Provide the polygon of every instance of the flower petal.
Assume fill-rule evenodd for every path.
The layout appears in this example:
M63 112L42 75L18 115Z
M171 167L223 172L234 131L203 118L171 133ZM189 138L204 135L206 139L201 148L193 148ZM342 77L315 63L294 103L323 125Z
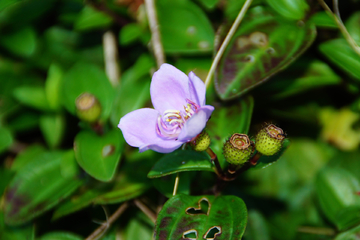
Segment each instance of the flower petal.
M142 108L144 109L139 109L129 113L122 117L119 122L118 126L121 130L125 139L128 144L134 147L139 147L147 144L147 145L155 143L160 139L161 139L156 132L157 119L159 115L159 112L153 109L147 108Z
M212 113L214 109L214 107L209 105L205 105L199 109L197 113L196 113L185 123L183 128L181 132L178 137L178 141L184 142L188 142L189 141L200 133L205 128L206 124Z
M139 148L140 153L149 149L153 150L157 152L164 153L168 153L172 152L181 146L184 142L173 140L166 140L160 139L157 143L149 145L144 145Z
M189 87L189 80L187 76L182 72L173 66L169 64L162 64L159 70L155 72L152 78L150 89L152 103L155 109L161 114L167 110L182 110L186 103L186 98L190 98Z
M203 106L205 105L205 100L206 88L204 82L192 72L190 72L189 75L189 80L190 100L191 100L197 103L198 105Z

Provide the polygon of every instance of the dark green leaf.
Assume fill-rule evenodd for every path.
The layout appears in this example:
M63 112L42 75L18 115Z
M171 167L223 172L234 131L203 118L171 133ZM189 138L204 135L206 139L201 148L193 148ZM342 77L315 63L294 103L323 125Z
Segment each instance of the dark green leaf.
M177 175L174 174L166 176L152 179L152 182L156 189L161 193L168 198L171 198L173 195L174 185L175 183L175 179ZM179 174L179 181L177 191L178 195L180 193L188 195L190 194L191 181L196 173L190 172L182 172L180 173Z
M92 7L86 5L80 13L75 23L74 27L76 30L83 31L101 28L105 28L111 25L112 21L112 18L104 13L96 10Z
M215 75L215 84L216 90L221 99L225 100L234 98L243 94L252 88L264 82L270 77L286 67L307 49L311 44L315 38L316 32L314 25L304 23L300 25L295 21L288 21L282 18L273 16L266 10L260 7L256 7L248 14L230 42L217 68ZM226 32L224 27L219 36L223 37Z
M29 224L24 226L18 227L11 227L6 225L4 221L4 216L3 212L0 211L0 239L3 240L34 240L35 238L35 225L33 224Z
M266 220L261 214L261 213L255 210L250 210L248 214L248 223L244 236L247 240L271 240L270 236L266 221Z
M18 30L8 34L2 34L0 41L0 45L7 48L10 51L15 54L23 57L27 57L31 56L34 52L36 48L36 34L34 30L30 28L23 28L25 29Z
M63 162L74 164L76 165L73 150L65 152L48 152L39 155L19 170L9 185L5 197L5 209L4 207L5 222L10 225L18 225L29 221L59 203L60 201L68 196L83 183L76 177L77 167L70 176L67 171L64 172Z
M285 17L290 19L299 20L304 18L306 13L309 8L308 4L307 4L306 0L267 0L267 3L277 12L281 15Z
M156 178L180 172L189 171L213 171L213 166L210 161L210 157L204 153L198 152L191 150L181 150L181 149L168 154L167 154L160 159L154 166L148 174L148 178Z
M8 169L4 168L0 168L0 177L1 175L0 184L0 198L1 198L8 184L12 178L14 174L14 172Z
M87 92L92 94L97 98L100 103L102 110L102 119L106 119L109 115L111 111L113 101L115 92L104 72L95 65L81 62L74 66L64 75L63 80L62 90L63 96L63 102L67 110L73 114L77 113L75 103L77 97L83 93Z
M37 157L45 152L45 148L43 146L39 145L33 145L28 147L19 153L16 157L12 165L11 166L11 170L16 171L18 171L28 164L28 163L37 158Z
M189 196L181 194L178 194L169 199L165 204L159 214L156 222L155 233L155 240L176 239L180 239L189 238L192 234L196 236L195 239L209 239L230 240L240 239L244 233L247 222L247 210L245 204L240 198L233 196L221 196L217 197L211 196Z
M321 208L326 216L332 223L336 225L340 231L360 223L359 213L360 215L360 197L359 193L360 185L360 181L355 176L345 169L332 167L326 167L320 171L316 180L316 192Z
M78 163L88 174L97 179L101 181L110 181L114 176L124 145L124 140L119 130L115 129L106 134L101 136L89 131L83 131L78 134L75 139L74 144L74 148L76 159Z
M326 63L316 60L304 59L300 59L283 72L274 77L274 80L270 82L259 87L259 91L263 94L264 93L269 95L273 98L281 98L291 96L308 90L325 86L332 85L340 84L341 79Z
M131 239L152 240L153 231L154 225L142 212L137 212L137 213L134 218L133 216L127 226L125 234L126 234L124 239Z
M210 148L216 153L221 165L225 164L225 160L222 154L223 145L228 138L234 133L240 133L247 134L250 126L254 104L253 98L249 94L249 96L242 98L231 105L223 105L215 106L215 110L212 115L207 125L207 130L211 138L211 143Z
M0 153L1 153L6 150L7 150L8 146L9 148L13 142L13 137L11 132L6 128L0 126Z
M50 232L52 233L48 233L40 237L38 240L79 240L83 239L83 238L75 234L67 232Z
M359 80L360 80L360 56L354 52L354 51L348 44L345 39L335 39L320 44L319 47L320 52L326 57L333 63L349 75Z
M194 53L205 52L209 53L213 50L214 36L214 31L208 19L201 9L197 5L190 1L174 1L170 2L166 1L158 1L157 6L159 25L162 40L165 52L168 53Z

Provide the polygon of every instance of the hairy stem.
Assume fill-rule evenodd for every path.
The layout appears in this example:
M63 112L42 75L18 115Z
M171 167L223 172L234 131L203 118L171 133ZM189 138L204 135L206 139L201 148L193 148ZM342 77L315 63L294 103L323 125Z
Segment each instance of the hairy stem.
M238 15L230 29L228 33L220 47L219 51L216 54L209 71L207 77L205 81L205 85L207 89L208 88L211 82L212 77L219 62L224 52L230 41L237 29L245 15L252 2L252 0L246 0Z
M175 196L177 192L179 181L179 173L177 173L177 177L176 175L173 191L173 196Z
M155 5L154 0L145 0L145 5L148 18L151 32L152 36L151 39L152 45L158 68L165 62L165 56L162 43L161 40L158 21L157 18Z
M85 239L88 240L95 240L100 238L111 225L114 221L118 219L123 212L125 211L128 206L128 202L125 202L111 215L107 221L102 224L91 234Z

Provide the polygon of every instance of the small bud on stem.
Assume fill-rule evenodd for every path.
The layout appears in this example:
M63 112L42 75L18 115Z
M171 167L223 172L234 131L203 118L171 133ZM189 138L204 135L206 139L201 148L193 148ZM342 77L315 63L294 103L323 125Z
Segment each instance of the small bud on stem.
M256 137L256 143L255 145L258 152L264 155L269 156L276 154L280 149L282 145L283 140L285 139L285 135L282 129L275 126L276 125L270 124L259 132Z
M228 163L235 165L241 165L248 161L254 151L254 145L253 143L246 134L240 134L236 133L232 135L228 141L226 141L223 147L223 153L225 158Z
M210 136L204 131L203 131L195 137L195 139L190 142L190 144L196 152L197 151L204 151L209 147L210 143Z
M101 114L101 107L99 102L95 96L89 93L84 93L77 97L75 104L76 104L76 108L77 116L82 120L91 123L93 123L98 120Z

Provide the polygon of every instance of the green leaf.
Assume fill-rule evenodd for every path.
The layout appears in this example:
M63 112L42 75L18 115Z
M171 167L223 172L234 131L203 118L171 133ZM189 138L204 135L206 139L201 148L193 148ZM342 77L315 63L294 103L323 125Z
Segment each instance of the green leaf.
M210 161L210 157L202 152L198 152L191 150L181 150L181 149L165 155L153 166L153 167L147 176L150 178L156 178L176 173L180 172L189 171L213 171L213 166Z
M48 74L45 85L45 94L50 108L54 110L58 110L59 109L61 104L60 97L61 81L63 74L63 72L61 68L56 64L52 64L48 70Z
M332 85L340 84L341 78L325 63L321 61L306 58L302 59L299 59L296 63L292 65L283 72L274 77L274 80L267 83L259 87L260 94L267 94L271 96L271 98L282 98L290 96L310 90L316 88Z
M169 199L165 204L159 214L156 222L155 233L155 239L181 239L193 237L195 239L219 239L234 240L240 239L244 233L247 222L247 210L245 204L240 198L233 196L189 196L181 194L178 194Z
M335 18L330 17L325 11L320 11L322 12L318 12L311 16L312 17L308 21L316 25L316 27L331 28L337 29L338 27L334 19Z
M18 101L27 106L29 106L40 110L45 111L49 109L49 105L46 98L44 87L40 86L23 86L16 88L14 91L14 96Z
M198 0L198 2L200 2L205 8L210 9L214 9L218 3L220 1L218 0Z
M149 180L146 175L149 171L157 158L161 154L151 151L147 151L142 153L136 152L129 156L128 155L124 164L117 175L114 181L115 183L113 187L108 191L95 199L94 203L99 204L110 204L119 203L138 197L146 191L152 186Z
M74 144L74 148L76 159L79 165L90 175L98 180L103 181L110 181L114 176L124 145L124 140L121 135L120 131L118 129L114 129L106 134L99 136L93 132L85 131L80 132L75 138Z
M23 57L27 57L31 56L34 52L36 48L36 35L35 31L31 28L22 28L24 29L17 30L8 34L2 34L1 38L0 39L0 44L11 52L15 54Z
M117 127L121 118L126 114L137 109L144 107L146 102L150 101L150 78L149 74L150 70L155 64L153 60L150 56L146 55L140 56L135 64L123 74L122 79L120 86L118 86L116 95L113 106L113 110L110 117L111 122L114 127Z
M340 231L360 223L359 215L360 211L360 195L358 194L360 187L360 181L355 176L345 169L332 167L324 167L319 173L315 183L317 196L322 210L328 219L337 226Z
M306 13L309 8L308 4L307 4L306 0L267 0L267 3L277 12L281 15L289 19L297 20L304 19Z
M137 212L137 214L133 217L132 217L127 226L124 239L131 239L152 240L153 231L154 225L150 220L149 222L149 218L145 216L146 215L141 212Z
M77 189L82 183L74 174L71 175L63 174L62 162L75 163L74 154L72 150L65 152L47 152L39 155L19 170L9 185L5 197L5 206L4 210L5 222L10 225L17 225L22 224L31 220L45 211L53 207Z
M78 17L75 22L74 26L75 30L84 31L102 28L106 28L110 26L112 22L112 18L104 13L96 10L92 7L88 6L85 6L80 13Z
M271 240L266 220L261 214L261 213L255 210L250 210L248 214L248 224L244 235L245 239L250 240Z
M360 29L359 31L360 25L360 11L356 11L358 12L353 13L347 20L345 24L345 26L351 36L355 41L358 44L360 44Z
M211 138L211 143L210 147L217 155L219 162L223 166L226 162L222 154L223 145L228 138L234 133L240 133L247 134L250 126L254 104L253 98L249 95L244 97L230 105L226 105L226 104L218 106L214 104L216 109L213 113L210 120L208 121L206 130L207 130Z
M13 137L11 132L6 128L0 126L0 153L1 153L6 150L7 150L7 148L11 146L13 142Z
M157 11L160 31L164 49L166 53L185 53L189 54L194 53L209 53L213 50L214 36L214 31L209 20L201 9L197 5L190 1L157 1Z
M40 155L44 153L46 149L43 146L39 145L31 145L19 153L16 157L12 165L11 166L11 170L15 171L19 171L21 169L34 159L35 159Z
M14 172L6 168L4 168L0 167L0 177L1 175L0 184L0 198L1 198L8 184L12 178L14 174Z
M10 227L5 224L4 220L4 216L3 212L0 211L0 239L5 240L34 240L35 238L35 224L29 224L24 226L18 227Z
M93 94L98 100L102 108L102 119L106 119L109 115L111 111L112 105L114 98L115 92L104 72L95 65L83 62L79 62L72 67L63 77L62 93L64 106L65 106L67 110L73 114L76 114L76 109L75 102L78 96L86 92Z
M47 144L50 148L54 148L58 147L61 143L65 129L65 119L63 115L61 114L45 114L40 117L40 128L45 139L47 143Z
M262 155L259 159L256 166L254 167L260 168L264 168L269 166L281 158L281 157L286 150L289 146L290 145L290 141L289 139L285 139L283 142L282 146L278 153L275 154L271 156L266 156Z
M359 235L360 231L360 226L357 226L351 229L341 233L336 236L337 237L333 239L335 240L358 240L360 239Z
M333 63L338 67L344 71L349 75L360 81L360 56L356 54L346 41L345 39L335 39L320 44L319 47L320 52Z
M20 1L22 0L4 0L0 2L0 12L6 8L7 7L11 5Z
M314 25L305 23L301 26L295 21L288 21L282 18L273 16L265 9L260 7L256 7L249 12L245 18L241 26L236 32L224 53L215 73L215 84L216 90L221 99L226 100L234 98L241 95L270 78L270 77L286 67L305 51L311 44L315 38L316 34L316 30ZM226 34L225 27L220 33L220 38Z
M142 28L139 24L135 23L131 23L126 25L122 28L121 29L119 35L119 40L120 44L125 46L130 44L134 42L140 38L143 33L143 29Z
M50 232L52 233L48 233L40 237L38 240L79 240L84 239L78 235L68 232Z
M90 189L85 192L78 195L73 196L69 199L64 202L57 207L53 215L52 220L55 220L80 210L88 206L93 203L94 203L95 198L101 195L102 194L104 194L105 190L101 189Z

